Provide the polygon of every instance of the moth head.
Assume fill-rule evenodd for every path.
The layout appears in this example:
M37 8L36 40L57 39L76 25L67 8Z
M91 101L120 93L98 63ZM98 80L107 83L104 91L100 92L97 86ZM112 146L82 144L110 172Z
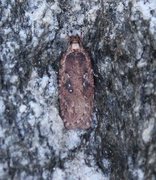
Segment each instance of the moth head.
M80 50L81 46L82 48L81 38L77 35L75 36L70 36L69 40L71 47L72 50Z

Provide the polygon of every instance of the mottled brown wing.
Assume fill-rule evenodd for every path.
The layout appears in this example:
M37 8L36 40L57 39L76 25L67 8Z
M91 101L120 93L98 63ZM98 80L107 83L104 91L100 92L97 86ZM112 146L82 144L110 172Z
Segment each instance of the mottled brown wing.
M88 56L85 52L72 52L67 55L64 55L62 59L61 60L59 72L59 94L60 108L61 116L64 122L66 128L71 129L77 128L86 129L90 128L91 124L91 117L93 109L94 87L93 72L91 64L91 61Z

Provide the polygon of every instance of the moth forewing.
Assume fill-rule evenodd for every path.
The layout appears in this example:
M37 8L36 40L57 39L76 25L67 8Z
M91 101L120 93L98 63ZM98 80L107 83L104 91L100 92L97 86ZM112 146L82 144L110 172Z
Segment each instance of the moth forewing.
M79 36L71 36L70 39L70 43L66 53L62 56L60 64L61 65L59 69L59 94L60 110L60 114L64 122L66 128L70 129L74 129L78 128L83 129L87 129L91 127L92 117L93 106L94 90L93 69L92 68L91 60L88 55L84 48L83 48L81 40Z

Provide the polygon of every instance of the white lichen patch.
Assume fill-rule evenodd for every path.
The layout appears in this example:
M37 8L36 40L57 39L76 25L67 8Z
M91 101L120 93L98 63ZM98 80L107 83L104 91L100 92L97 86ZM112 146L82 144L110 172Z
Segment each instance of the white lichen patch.
M150 30L151 34L154 34L152 35L156 34L156 17L152 17L150 23Z
M3 131L5 131L0 125L0 138L3 138L5 136L5 132Z
M124 10L124 6L122 2L120 2L117 7L117 11L122 12Z
M5 105L3 100L1 96L0 99L0 115L2 115L5 110Z
M60 152L62 148L63 134L63 123L61 119L58 114L58 111L53 107L50 108L46 110L48 110L46 115L44 115L43 119L40 119L40 127L41 135L42 135L48 138L48 142L50 146L52 146L55 151L55 153L57 156Z
M143 67L147 66L147 63L145 59L140 59L138 63L137 64L138 69L139 68L143 68Z
M0 177L1 179L5 179L5 177L6 177L8 172L6 171L7 167L7 163L0 163Z
M102 73L107 74L109 73L107 72L110 72L112 68L112 61L110 57L105 57L105 60L100 62L98 66L101 74L104 74Z
M20 108L19 106L19 111L20 113L24 113L26 110L27 106L23 104L21 104Z
M15 83L18 81L18 76L14 75L10 78L10 82L14 84Z
M74 130L67 130L63 135L62 139L62 143L61 147L62 149L60 155L61 159L63 159L67 157L68 155L68 151L73 149L79 147L79 146L81 142L80 136L84 133L84 131Z
M58 180L62 180L66 179L65 176L66 178L65 173L65 172L59 168L56 168L54 171L53 175L53 179L56 180L54 179Z
M145 1L139 0L141 1L136 1L134 2L133 0L133 12L140 11L144 19L147 20L151 19L152 16L151 11L156 11L156 1L151 0Z
M94 22L97 16L97 12L99 8L99 6L95 6L87 12L86 16L89 22Z
M143 173L142 169L135 169L133 172L133 176L138 180L144 180L144 171Z
M32 101L29 103L31 109L32 109L36 118L37 118L41 115L42 111L40 104L36 103Z
M88 166L85 162L85 158L86 158L83 152L79 152L76 157L72 160L71 161L67 161L65 164L65 170L66 176L68 180L78 180L76 179L85 180L83 179L88 180L108 180L109 178L105 176L104 175L94 163L93 162L94 166Z
M138 91L135 92L135 98L136 96L135 103L133 105L133 110L136 116L139 116L140 109L141 107L140 94L140 90L138 87Z
M27 33L26 35L26 30L22 30L24 29L20 30L19 35L22 42L24 45L26 43Z
M26 103L19 106L18 116L18 123L20 124L25 121L23 118L23 116L32 128L34 132L34 135L32 139L33 144L32 149L33 150L37 147L39 148L40 146L41 150L40 152L39 150L40 158L44 161L43 159L47 160L46 159L44 151L47 151L45 146L45 149L40 144L40 142L38 130L39 129L40 134L47 139L48 144L55 150L55 154L61 156L61 158L65 158L68 154L68 151L77 147L80 143L80 135L84 132L76 131L67 131L65 130L63 122L59 115L58 111L55 106L56 106L57 97L58 97L57 93L56 80L56 75L51 69L51 76L44 75L42 78L39 77L37 71L33 70L32 73L30 80L24 94L31 95L31 98L26 105Z
M142 134L142 138L145 144L146 143L150 142L150 141L152 137L151 137L155 122L154 118L153 118L151 119L150 120L148 123L146 121L145 125L145 129L144 129Z
M31 7L25 14L28 19L29 19L29 23L31 26L31 28L33 36L32 43L33 41L33 45L35 48L38 44L41 37L42 36L44 36L46 31L50 31L50 33L48 37L45 36L45 41L49 41L54 39L55 35L55 30L59 28L58 27L57 14L61 12L61 10L59 7L57 2L56 2L53 4L49 4L45 1L47 0L40 1L34 0L35 1L31 1L30 6Z
M91 29L92 31L92 28L95 22L97 17L97 13L100 8L100 4L96 0L88 2L89 1L73 0L75 1L70 1L69 6L67 12L69 15L65 19L65 23L63 24L63 28L61 29L60 34L61 38L67 37L67 35L72 35L79 34L80 36L81 32L84 36L88 31L88 29ZM88 27L84 26L85 20L88 24ZM91 8L86 8L89 7Z
M156 32L155 34L156 30L156 1L151 0L145 1L139 0L141 1L135 1L135 2L133 1L132 15L131 18L133 20L137 20L137 17L136 12L140 12L144 20L148 20L150 25L149 32L150 30L150 32L155 38L156 40Z
M61 13L61 7L60 9L58 1L55 1L54 4L53 4L50 6L49 7L50 9L54 11L54 12L58 14Z
M73 0L74 1L71 1L72 9L73 13L75 11L80 11L81 10L80 1L81 0Z
M77 147L80 143L80 136L82 133L78 131L67 131L64 129L64 125L62 120L58 114L58 112L56 109L52 109L52 107L48 113L47 117L44 117L44 120L40 121L40 125L41 133L42 135L46 135L48 137L48 141L50 145L54 148L56 155L60 155L60 156L62 159L66 157L68 155L68 151ZM51 121L49 122L46 121Z
M110 161L109 160L104 158L102 161L103 162L103 166L107 169L109 169L111 164L110 165Z

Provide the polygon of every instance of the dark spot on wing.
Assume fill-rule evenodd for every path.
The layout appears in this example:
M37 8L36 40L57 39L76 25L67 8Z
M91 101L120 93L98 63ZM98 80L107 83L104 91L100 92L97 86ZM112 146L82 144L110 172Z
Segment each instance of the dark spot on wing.
M65 84L65 88L67 89L69 93L72 93L73 91L72 83L71 83L70 79L68 79Z

